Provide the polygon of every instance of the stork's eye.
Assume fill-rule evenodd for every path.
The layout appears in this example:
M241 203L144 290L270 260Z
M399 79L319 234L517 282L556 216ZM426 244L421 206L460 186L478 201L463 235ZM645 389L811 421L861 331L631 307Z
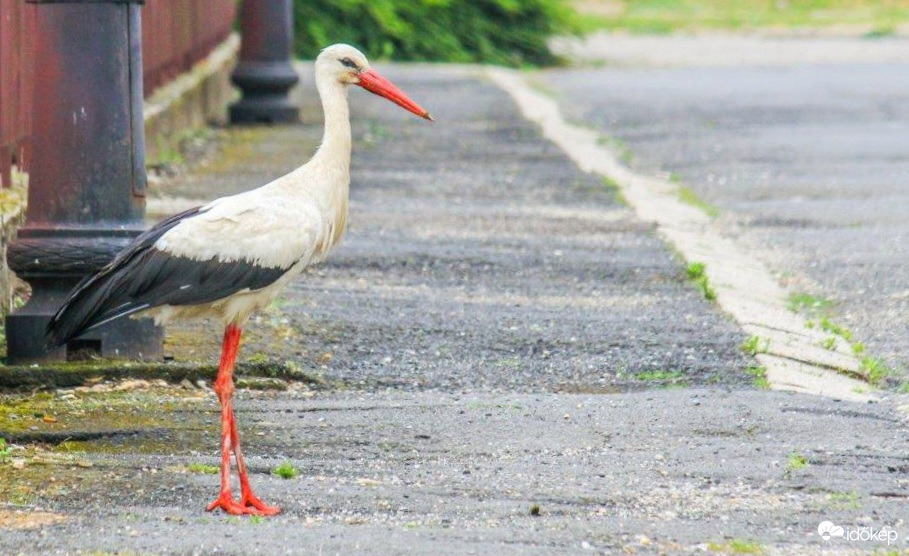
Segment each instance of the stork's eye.
M339 61L345 66L349 68L357 70L359 69L356 63L354 62L349 58L345 57Z

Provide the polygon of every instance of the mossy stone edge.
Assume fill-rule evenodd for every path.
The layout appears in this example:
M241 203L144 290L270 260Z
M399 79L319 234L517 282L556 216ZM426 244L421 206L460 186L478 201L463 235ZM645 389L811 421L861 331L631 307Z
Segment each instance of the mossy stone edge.
M176 384L186 380L195 383L198 379L213 380L216 372L216 367L212 365L177 363L135 363L115 362L93 363L71 363L35 366L0 366L0 390L23 390L69 388L88 385L103 381L130 379L154 380L159 379ZM327 384L323 378L315 374L303 371L293 364L281 362L238 363L236 374L242 377L274 378L308 384L314 387L323 387Z

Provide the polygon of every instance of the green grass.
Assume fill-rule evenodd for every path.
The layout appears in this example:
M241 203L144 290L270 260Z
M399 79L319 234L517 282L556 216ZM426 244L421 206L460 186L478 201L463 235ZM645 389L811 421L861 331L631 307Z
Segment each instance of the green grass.
M635 379L643 381L655 381L659 382L666 381L674 381L685 377L684 372L678 371L655 370L653 371L647 371L636 374Z
M881 359L870 357L864 357L860 363L860 370L870 383L874 385L879 385L892 373L886 365Z
M893 373L881 359L867 356L865 345L861 342L853 342L854 334L848 329L834 322L827 316L821 316L818 321L810 320L806 321L806 327L813 329L817 327L831 335L820 342L820 346L831 351L837 349L838 339L844 340L856 357L861 357L859 368L860 372L871 385L879 386ZM805 293L795 293L789 296L789 309L795 312L809 312L818 313L834 305L830 300Z
M888 35L899 25L909 21L909 0L790 0L785 2L770 0L624 0L624 9L614 15L582 15L582 26L585 31L604 30L625 30L638 33L667 33L678 31L727 29L742 30L765 28L820 28L839 25L857 25L870 27L871 31L864 35L868 38L877 38Z
M701 278L705 276L706 265L701 262L694 261L689 263L686 267L686 274L689 279L696 280Z
M830 508L838 510L857 510L861 508L860 497L858 493L854 491L848 492L836 492L830 493L827 497Z
M597 144L606 147L614 152L620 162L626 166L630 166L634 160L634 154L628 146L626 142L620 138L603 135L599 135L597 138Z
M851 342L853 338L852 332L847 329L836 324L826 317L822 317L820 321L820 328L824 331L841 337L848 342Z
M814 315L824 311L832 307L834 303L830 300L821 296L817 296L804 292L794 292L789 295L787 305L788 309L793 312L803 312Z
M710 284L706 272L706 266L703 262L693 261L688 263L685 270L687 277L695 283L705 299L712 301L716 299L716 292Z
M0 464L7 463L10 459L10 449L7 445L6 440L0 437Z
M742 347L743 352L751 356L754 356L760 353L766 353L769 351L770 343L770 338L762 338L757 335L753 335L744 341Z
M729 541L721 543L711 542L707 543L707 549L712 552L730 554L764 554L764 548L757 542L740 539L733 539Z
M715 206L707 202L691 189L684 186L680 186L677 193L679 200L700 210L710 217L713 218L717 217L720 213L719 209Z
M770 389L770 384L766 375L767 371L766 367L760 366L751 366L746 369L746 373L753 377L753 385L760 389Z
M219 467L213 465L194 463L192 463L187 466L188 470L193 473L206 474L219 474Z
M787 459L787 463L786 468L791 471L800 470L806 468L809 464L807 457L795 451L788 453Z
M295 478L298 474L298 472L293 465L289 462L284 462L276 467L272 473L284 479L290 479Z

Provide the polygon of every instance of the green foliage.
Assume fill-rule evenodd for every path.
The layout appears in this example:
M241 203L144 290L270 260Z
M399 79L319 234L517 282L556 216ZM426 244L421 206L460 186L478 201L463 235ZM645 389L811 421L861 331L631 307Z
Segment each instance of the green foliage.
M295 53L304 58L314 58L322 47L343 41L358 47L369 57L414 61L443 61L465 63L480 62L511 66L556 64L560 61L548 48L547 39L554 35L575 32L577 27L575 14L565 0L295 0Z
M803 0L793 1L751 0L609 0L620 7L611 15L601 15L596 12L583 16L585 30L608 29L620 29L640 33L667 33L683 30L724 29L754 29L768 27L818 28L832 26L855 25L873 27L864 36L869 39L890 36L901 23L909 22L909 11L905 0ZM607 0L591 0L584 3L596 5Z

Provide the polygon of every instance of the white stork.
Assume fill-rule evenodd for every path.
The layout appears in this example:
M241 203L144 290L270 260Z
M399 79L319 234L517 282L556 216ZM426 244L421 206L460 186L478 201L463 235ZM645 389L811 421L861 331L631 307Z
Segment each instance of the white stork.
M221 405L221 494L206 509L220 508L230 514L274 515L281 510L258 499L250 487L232 407L233 371L243 325L254 311L268 305L289 281L307 266L322 261L341 238L347 226L351 135L348 104L348 85L358 85L430 121L433 117L372 68L363 53L348 45L337 44L324 49L315 61L315 80L324 110L325 128L321 146L308 163L267 185L174 215L139 236L108 265L79 284L47 326L47 347L59 347L89 329L128 315L149 314L160 324L174 317L217 317L225 326L221 357L214 388ZM230 481L231 451L235 456L241 487L240 502L232 498Z

